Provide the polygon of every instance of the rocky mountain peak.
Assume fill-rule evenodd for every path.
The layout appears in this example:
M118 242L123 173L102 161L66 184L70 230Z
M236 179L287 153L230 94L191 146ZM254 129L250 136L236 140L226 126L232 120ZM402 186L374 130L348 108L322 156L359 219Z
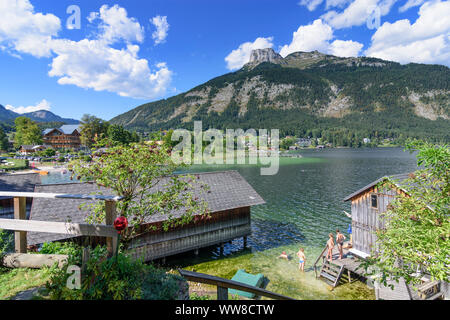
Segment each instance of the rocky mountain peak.
M265 62L275 63L279 63L283 60L282 56L277 53L271 48L267 48L263 49L259 49L253 50L252 51L250 55L250 59L248 64L255 66L256 65Z

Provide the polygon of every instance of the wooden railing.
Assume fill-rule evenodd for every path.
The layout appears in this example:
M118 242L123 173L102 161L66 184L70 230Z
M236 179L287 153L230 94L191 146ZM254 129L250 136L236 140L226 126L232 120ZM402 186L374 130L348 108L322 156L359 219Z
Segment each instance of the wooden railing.
M316 278L318 278L319 277L317 271L317 267L318 269L317 265L321 258L322 258L322 262L323 264L323 260L324 254L326 251L328 247L326 245L325 247L322 251L320 255L317 257L316 261L315 261L313 266Z
M27 232L39 232L63 234L81 236L97 236L106 237L107 248L110 256L115 253L117 245L117 233L112 225L116 216L116 204L123 198L115 196L68 194L17 192L6 192L0 191L0 197L14 197L14 219L0 219L0 229L11 230L15 230L15 249L16 253L27 253ZM96 225L72 223L44 221L26 220L26 198L39 198L60 199L72 199L95 200L105 201L105 225Z
M252 293L259 296L264 296L272 299L281 300L295 300L295 299L256 287L239 282L227 279L205 274L191 271L183 270L179 269L179 274L189 281L213 285L217 287L217 300L228 300L228 289L233 289L247 292Z
M417 288L419 298L423 300L435 300L435 299L443 294L441 291L441 283L438 281L427 281L422 284Z

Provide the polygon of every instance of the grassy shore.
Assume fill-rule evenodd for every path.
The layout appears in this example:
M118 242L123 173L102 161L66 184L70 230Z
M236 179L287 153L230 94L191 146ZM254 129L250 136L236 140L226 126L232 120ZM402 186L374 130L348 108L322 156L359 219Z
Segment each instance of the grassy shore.
M37 287L44 286L48 280L50 275L48 269L32 269L24 268L14 269L0 268L0 300L8 300L13 297L20 292L33 288Z

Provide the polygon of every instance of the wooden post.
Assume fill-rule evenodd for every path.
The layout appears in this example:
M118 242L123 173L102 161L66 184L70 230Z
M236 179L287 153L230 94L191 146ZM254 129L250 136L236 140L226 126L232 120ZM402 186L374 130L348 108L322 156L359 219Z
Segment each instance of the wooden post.
M220 246L220 255L223 255L224 251L224 243L221 243Z
M24 197L15 197L14 200L14 219L17 219L26 220L26 198ZM27 253L27 232L25 231L15 231L15 252L18 253Z
M114 221L115 220L117 215L116 208L116 202L112 201L105 201L105 224L108 225L113 225ZM111 257L115 254L118 244L117 237L107 237L106 240L107 248L108 252L108 256Z
M83 278L86 273L87 265L90 255L90 251L89 247L84 247L82 253L82 268L81 273L82 271L82 276Z
M348 280L350 284L351 282L351 271L349 270L347 270L348 274Z
M247 236L244 236L243 238L244 248L247 248Z
M228 288L217 286L217 300L228 300Z

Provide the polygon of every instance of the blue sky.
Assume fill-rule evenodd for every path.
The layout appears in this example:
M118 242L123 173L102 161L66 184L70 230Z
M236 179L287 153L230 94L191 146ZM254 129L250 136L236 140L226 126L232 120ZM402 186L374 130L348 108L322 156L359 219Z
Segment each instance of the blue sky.
M295 51L319 51L340 56L373 56L405 63L409 62L450 64L450 1L396 0L239 0L201 0L129 1L25 0L0 0L0 12L3 16L0 24L0 104L21 112L43 108L64 117L79 118L86 112L108 120L141 104L167 97L186 91L212 78L240 68L247 60L252 49L271 47L284 56ZM67 29L66 22L71 15L65 11L72 5L79 6L81 21L80 29Z

